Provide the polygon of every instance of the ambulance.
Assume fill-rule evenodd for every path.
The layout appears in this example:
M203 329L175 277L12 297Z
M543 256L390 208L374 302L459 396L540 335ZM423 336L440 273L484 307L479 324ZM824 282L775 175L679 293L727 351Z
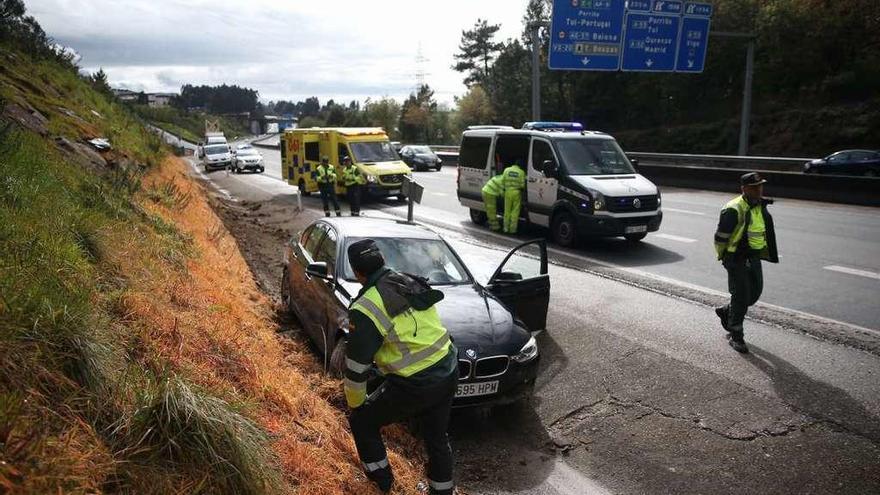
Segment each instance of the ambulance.
M282 174L289 184L297 186L301 194L305 196L318 191L316 172L322 157L327 156L331 165L337 166L337 176L339 180L336 185L336 194L344 194L345 188L342 184L342 162L345 157L349 157L354 165L363 173L366 180L365 193L372 197L388 197L395 196L399 199L403 199L402 186L404 176L410 175L411 171L394 150L383 128L297 128L285 130L281 137L280 148L282 163Z
M528 122L520 129L504 126L473 126L463 133L460 149L457 185L457 194L461 205L469 208L472 221L483 225L487 220L481 190L489 179L514 162L519 163L528 174L521 218L525 223L547 227L554 241L563 246L574 246L580 238L621 236L632 242L642 241L648 233L658 231L662 220L661 195L657 186L640 174L612 136L602 132L585 130L579 122Z

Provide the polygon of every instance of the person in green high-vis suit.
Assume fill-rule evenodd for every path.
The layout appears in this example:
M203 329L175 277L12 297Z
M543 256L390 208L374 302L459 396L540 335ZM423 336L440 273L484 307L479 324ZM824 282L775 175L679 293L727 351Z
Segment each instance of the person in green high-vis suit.
M504 194L503 176L500 174L491 178L484 186L481 191L490 229L494 231L500 231L501 227L498 221L497 214L497 199Z
M502 179L504 187L504 203L503 230L505 233L516 234L522 202L522 193L525 187L526 181L526 176L524 171L516 161L515 163L505 169L502 175Z

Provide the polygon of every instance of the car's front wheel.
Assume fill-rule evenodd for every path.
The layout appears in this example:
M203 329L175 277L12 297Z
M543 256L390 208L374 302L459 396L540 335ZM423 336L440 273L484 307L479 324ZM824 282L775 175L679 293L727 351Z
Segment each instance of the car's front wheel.
M551 234L554 242L564 247L571 247L575 245L578 239L576 223L573 216L565 211L557 214L554 218L551 229Z

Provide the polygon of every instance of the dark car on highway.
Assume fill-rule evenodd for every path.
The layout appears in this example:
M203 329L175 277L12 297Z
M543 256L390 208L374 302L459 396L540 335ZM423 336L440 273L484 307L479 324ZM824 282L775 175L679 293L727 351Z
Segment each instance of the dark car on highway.
M368 237L376 241L390 268L426 278L428 283L444 293L444 300L438 304L438 311L458 350L459 366L459 384L454 407L507 404L531 395L538 370L539 354L533 333L545 329L550 286L545 240L525 242L509 252L485 285L476 282L460 257L440 235L422 226L389 220L372 218L343 217L321 219L310 225L286 244L281 292L284 307L298 318L304 332L322 355L325 369L340 376L345 366L345 349L348 326L347 308L360 289L347 258L347 247L352 243ZM383 379L375 367L373 385Z
M421 145L408 145L401 148L399 153L403 162L415 170L430 170L432 167L439 171L442 166L442 159L427 146Z
M804 165L804 173L809 173L833 175L847 175L876 177L880 176L880 151L864 150L844 150L832 154L824 158L810 161Z

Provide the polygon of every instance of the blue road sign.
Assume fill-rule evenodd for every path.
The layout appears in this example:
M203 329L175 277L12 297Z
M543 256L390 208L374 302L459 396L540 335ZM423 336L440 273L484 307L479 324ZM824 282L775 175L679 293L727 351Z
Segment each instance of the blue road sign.
M654 72L673 71L676 65L676 57L681 19L679 15L670 15L631 13L626 15L625 28L626 35L624 44L621 71L639 71Z
M550 69L615 71L619 69L622 46L622 38L625 4L625 0L554 0L550 37L549 58Z
M713 13L713 5L705 3L690 2L686 2L685 5L683 14L686 16L692 16L711 17ZM648 0L641 0L646 1Z
M628 12L651 12L653 5L652 5L654 0L629 0L626 7Z
M656 13L680 15L682 13L683 5L682 1L674 0L655 0L653 5L652 12Z
M710 25L710 19L707 17L692 17L684 16L682 23L681 32L679 42L677 60L675 70L678 72L686 72L699 73L703 71L707 52L708 36Z

